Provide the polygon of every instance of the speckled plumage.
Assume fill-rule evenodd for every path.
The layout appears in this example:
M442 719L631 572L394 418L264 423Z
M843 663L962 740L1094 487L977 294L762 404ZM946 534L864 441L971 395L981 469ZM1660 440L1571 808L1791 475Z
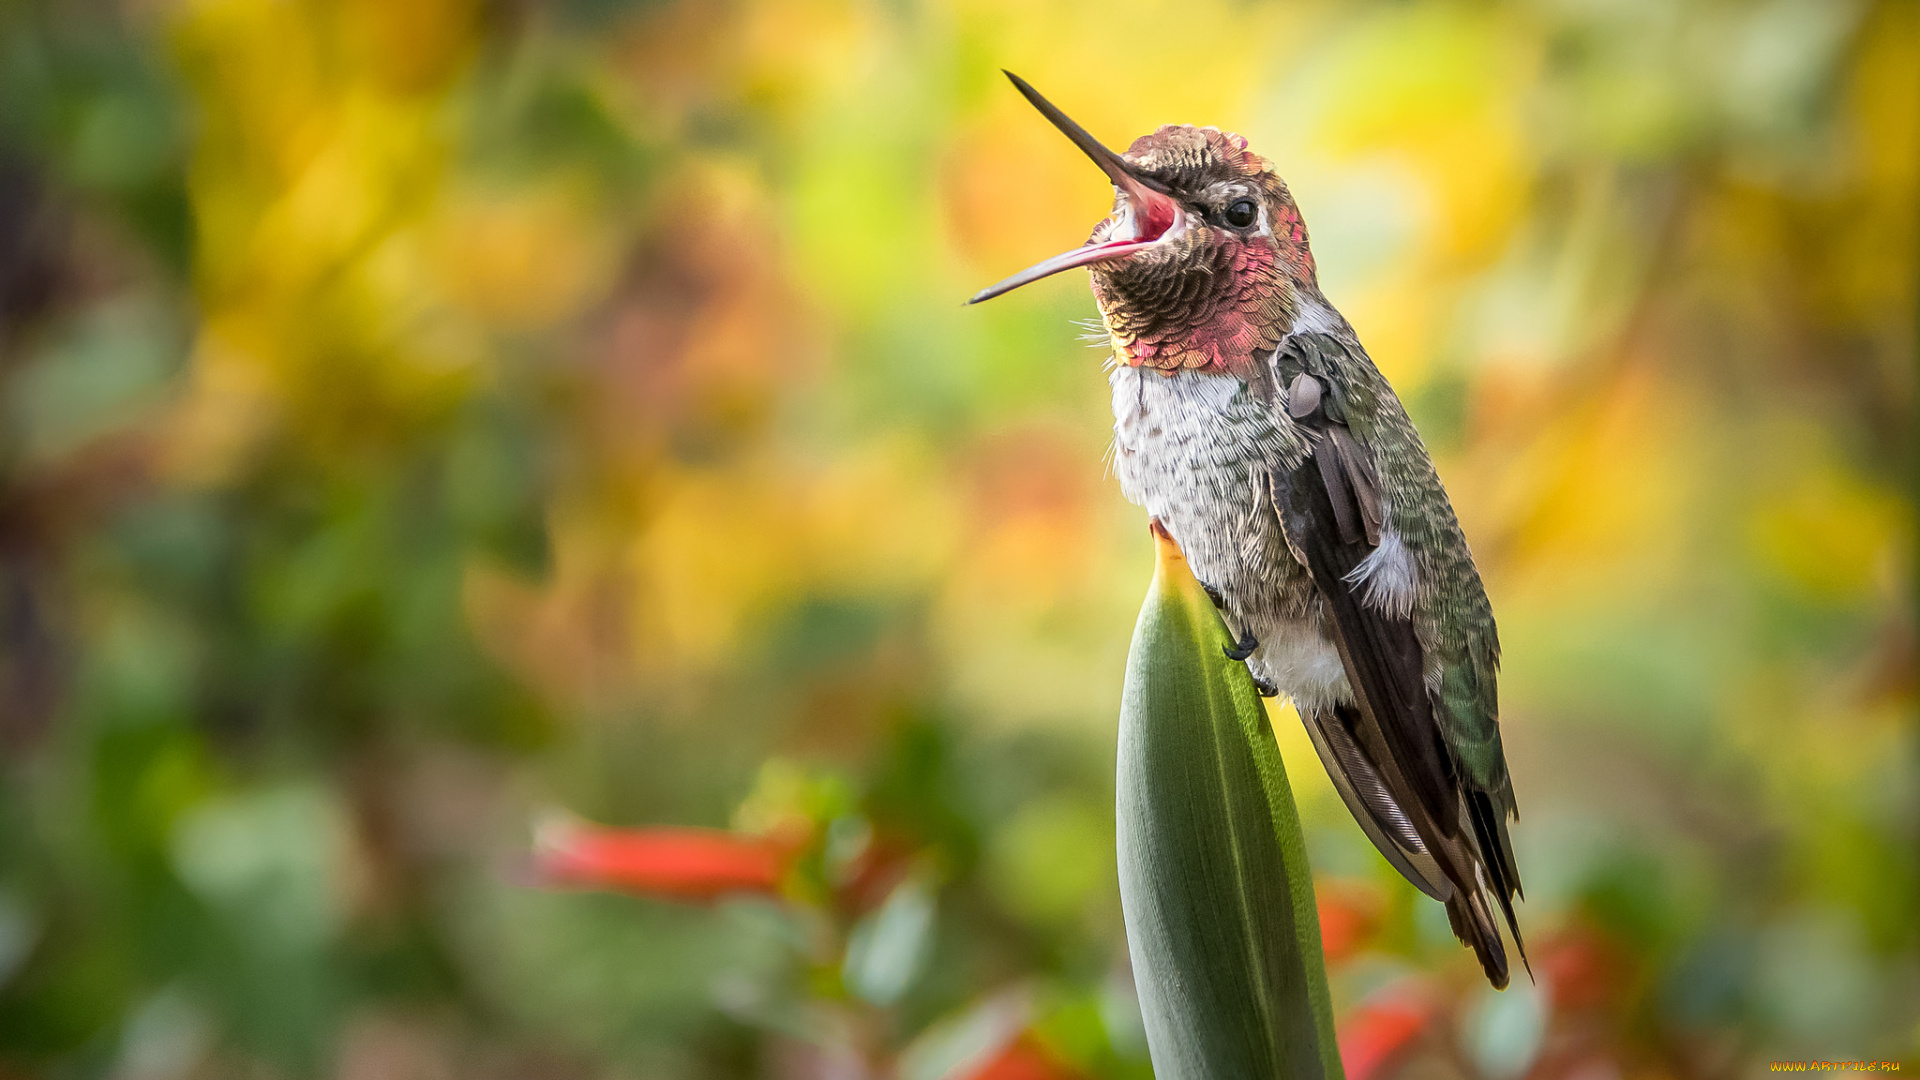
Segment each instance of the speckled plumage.
M1424 445L1397 397L1346 322L1320 294L1304 223L1284 182L1240 137L1208 128L1168 126L1140 138L1121 160L1017 79L1015 84L1115 181L1116 208L1085 246L981 292L976 301L1071 266L1086 266L1115 357L1110 377L1115 424L1115 470L1123 491L1166 529L1217 601L1254 678L1293 699L1341 796L1383 856L1422 891L1446 904L1455 933L1474 949L1494 986L1507 984L1508 966L1494 905L1519 945L1512 901L1520 886L1506 829L1515 804L1500 739L1496 682L1500 651L1492 612L1464 536Z
M1361 795L1329 728L1356 703L1346 664L1329 623L1321 588L1290 547L1270 498L1270 476L1299 468L1316 441L1290 417L1285 395L1264 401L1261 386L1289 386L1304 371L1321 386L1320 409L1344 419L1377 472L1382 505L1382 541L1343 583L1385 616L1410 622L1423 654L1422 684L1464 794L1452 821L1455 832L1472 819L1471 798L1485 798L1493 823L1485 838L1460 843L1467 865L1498 859L1518 891L1505 824L1515 805L1499 736L1496 678L1500 652L1493 616L1467 545L1430 458L1399 400L1337 313L1329 330L1288 333L1252 379L1224 371L1155 369L1116 362L1110 374L1115 420L1115 471L1125 495L1162 523L1180 545L1196 575L1217 593L1230 630L1258 644L1245 662L1256 679L1293 699L1349 803L1374 803L1371 816L1355 805L1355 816L1389 860L1428 894L1446 902L1457 894L1388 782L1376 779L1382 798ZM1507 979L1490 910L1473 894L1453 917L1464 939L1472 936L1495 984Z
M1166 370L1203 369L1250 374L1275 347L1294 317L1293 292L1284 285L1289 274L1314 273L1303 226L1286 185L1238 136L1212 129L1173 124L1137 140L1127 155L1130 161L1184 191L1250 194L1272 208L1275 218L1265 243L1218 244L1206 230L1188 229L1163 250L1092 268L1092 286L1116 353L1127 364ZM1096 227L1089 243L1106 241L1118 222L1111 217ZM1297 245L1277 242L1287 238L1299 241Z
M1259 400L1249 381L1225 372L1183 371L1169 375L1141 366L1114 364L1110 375L1115 419L1115 471L1125 495L1167 526L1198 576L1220 594L1229 626L1261 642L1247 663L1251 671L1309 711L1353 699L1343 669L1300 659L1299 653L1334 654L1320 627L1316 586L1291 554L1267 500L1264 476L1274 468L1292 469L1309 451L1309 440L1282 408ZM1492 612L1466 542L1430 458L1402 405L1342 319L1333 331L1290 334L1266 359L1272 381L1283 387L1305 369L1327 386L1379 471L1393 541L1412 560L1411 590L1384 590L1367 601L1385 610L1408 610L1426 655L1426 680L1432 693L1453 695L1436 713L1448 737L1467 750L1463 764L1490 790L1509 786L1497 731L1498 638Z
M1474 943L1496 984L1505 984L1505 959L1478 884L1506 906L1506 880L1517 891L1505 823L1515 807L1498 727L1498 639L1493 616L1467 544L1430 457L1402 405L1349 326L1319 293L1303 224L1283 183L1234 136L1178 134L1175 142L1226 151L1266 200L1264 219L1283 231L1245 244L1213 237L1180 237L1160 259L1095 266L1093 288L1114 343L1115 470L1124 493L1169 529L1199 578L1217 593L1229 628L1256 646L1246 661L1254 677L1294 700L1351 804L1369 802L1353 776L1340 777L1339 733L1325 730L1357 702L1347 662L1327 614L1323 588L1291 546L1272 503L1270 478L1299 469L1319 441L1291 415L1286 390L1304 373L1316 398L1306 408L1349 433L1377 479L1380 527L1370 555L1342 579L1364 604L1391 621L1410 621L1422 655L1421 678L1446 752L1444 766L1462 789L1459 805L1431 815L1427 831L1456 832L1455 878L1473 873L1464 891L1432 859L1435 839L1406 823L1406 794L1381 777L1377 812L1354 811L1382 851L1417 885L1443 901L1467 891L1454 915L1457 930ZM1226 339L1258 343L1247 355L1219 349L1221 314L1264 319L1257 334L1236 326ZM1153 172L1152 163L1166 157L1142 140L1127 157L1180 194L1184 183ZM1207 187L1232 186L1232 177L1182 161L1180 166ZM1486 861L1504 866L1487 882ZM1389 818L1407 830L1396 843ZM1475 819L1475 800L1484 800L1488 812ZM1142 356L1141 341L1158 344Z

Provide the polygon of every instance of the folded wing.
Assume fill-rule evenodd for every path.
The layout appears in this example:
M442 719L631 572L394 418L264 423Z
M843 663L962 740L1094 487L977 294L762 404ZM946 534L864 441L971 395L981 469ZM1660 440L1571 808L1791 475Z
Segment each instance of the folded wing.
M1497 897L1518 946L1520 939L1509 902L1511 857L1486 795L1463 783L1436 720L1426 682L1426 660L1410 614L1365 601L1349 578L1380 543L1384 507L1374 466L1345 424L1329 418L1315 377L1302 373L1286 395L1295 422L1312 434L1313 451L1292 469L1277 469L1269 476L1271 500L1292 554L1310 573L1323 603L1324 627L1337 646L1355 701L1303 717L1320 755L1349 809L1390 863L1422 891L1446 904L1455 934L1474 949L1491 983L1503 988L1508 980L1507 955L1487 897Z

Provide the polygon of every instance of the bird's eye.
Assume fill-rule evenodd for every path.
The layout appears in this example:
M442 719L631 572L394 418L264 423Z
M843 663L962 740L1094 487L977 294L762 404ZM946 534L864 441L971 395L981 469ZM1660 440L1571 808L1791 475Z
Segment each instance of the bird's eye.
M1246 199L1241 199L1228 206L1224 215L1226 222L1230 225L1237 228L1244 228L1250 226L1257 220L1258 214L1256 205L1253 201Z

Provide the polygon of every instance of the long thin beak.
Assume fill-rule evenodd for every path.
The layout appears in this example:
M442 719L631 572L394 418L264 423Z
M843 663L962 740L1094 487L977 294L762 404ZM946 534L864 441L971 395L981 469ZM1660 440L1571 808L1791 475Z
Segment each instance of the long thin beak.
M1065 270L1130 255L1158 241L1182 217L1179 205L1160 182L1137 173L1127 161L1104 145L1015 74L1004 72L1026 99L1077 146L1107 175L1117 189L1127 195L1132 211L1133 236L1114 238L1099 244L1089 244L1049 258L975 294L967 303L977 303Z

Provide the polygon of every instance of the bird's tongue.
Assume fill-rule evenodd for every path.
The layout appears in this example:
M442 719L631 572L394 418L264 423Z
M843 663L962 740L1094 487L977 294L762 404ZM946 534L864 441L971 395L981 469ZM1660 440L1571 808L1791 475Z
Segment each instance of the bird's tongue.
M1150 243L1161 239L1173 225L1178 215L1178 205L1171 199L1152 190L1137 186L1137 190L1128 192L1132 202L1137 242Z

